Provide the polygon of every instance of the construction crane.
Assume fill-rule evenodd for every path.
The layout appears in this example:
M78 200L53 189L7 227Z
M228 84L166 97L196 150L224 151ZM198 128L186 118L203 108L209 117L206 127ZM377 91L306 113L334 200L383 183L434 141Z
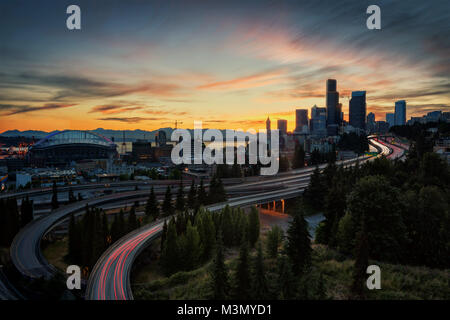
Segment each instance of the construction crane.
M178 127L178 124L183 124L183 122L176 120L175 123L175 129L179 128Z

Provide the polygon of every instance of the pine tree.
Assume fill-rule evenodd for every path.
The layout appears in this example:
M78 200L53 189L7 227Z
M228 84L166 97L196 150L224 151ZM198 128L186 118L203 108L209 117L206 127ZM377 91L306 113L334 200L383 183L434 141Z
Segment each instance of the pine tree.
M166 191L164 200L162 206L162 215L164 216L168 216L172 215L174 210L173 208L171 194L171 190L170 185L168 185Z
M67 202L71 203L76 202L76 199L73 192L72 188L69 188L69 193L68 198L69 196L69 201Z
M353 274L353 280L351 288L351 293L355 299L365 299L365 280L367 275L366 272L368 265L369 252L368 251L368 239L364 221L362 228L358 235L358 240L355 252L355 260Z
M167 219L164 220L163 228L161 236L160 245L160 250L162 253L163 249L167 234Z
M222 208L221 217L221 223L220 227L223 232L223 238L224 244L225 246L229 246L233 245L234 242L233 235L235 231L239 231L241 230L236 230L233 225L233 223L231 215L231 208L227 205L223 210Z
M310 236L308 230L308 225L305 219L302 211L296 211L292 221L287 232L287 242L286 251L293 264L293 271L295 275L302 274L305 270L311 263L311 245Z
M197 191L195 185L195 180L192 180L192 182L188 195L187 201L187 205L189 209L195 209L196 207L196 195Z
M281 300L289 299L293 299L295 295L296 289L295 291L296 282L292 270L293 268L289 258L284 255L280 255L278 259L277 272L277 292Z
M154 190L153 186L152 186L150 194L146 204L145 212L147 216L153 218L151 219L156 220L158 218L159 214L159 209L158 204Z
M264 261L261 242L259 242L257 249L257 255L255 259L254 266L254 275L252 285L252 294L254 299L263 300L268 298L268 289L266 276L265 272Z
M201 252L200 249L200 237L196 227L192 225L190 221L188 221L187 226L185 240L185 247L184 245L185 251L185 265L187 270L191 270L195 268L198 264Z
M316 167L310 179L310 182L304 193L304 198L309 205L315 210L318 211L322 209L323 200L325 195L325 188L321 176L320 171L318 167Z
M283 236L283 232L282 230L279 226L275 225L267 232L266 243L266 249L268 256L272 258L276 258L278 254L279 247L281 243Z
M197 215L195 219L195 225L197 226L200 237L201 249L201 260L204 261L208 260L212 255L216 240L216 236L215 227L213 220L210 213L206 211L200 211Z
M128 220L127 228L127 232L130 232L136 229L138 225L136 214L136 207L137 206L133 205L129 213Z
M293 164L293 168L303 168L305 164L305 153L303 147L299 144L301 143L296 143L295 147Z
M58 200L58 195L56 181L53 181L52 194L52 209L55 209L59 207Z
M121 232L118 218L117 213L114 213L114 217L113 221L111 225L111 242L113 243L117 241L121 236Z
M179 253L177 239L177 234L174 220L171 220L168 226L167 233L166 237L161 256L161 262L165 272L167 276L168 276L176 272L179 268Z
M235 273L234 282L234 297L239 300L245 300L250 298L251 292L249 262L248 241L246 241L246 235L244 235L242 243L240 249L238 261Z
M197 201L197 209L201 206L206 204L207 202L207 195L204 187L203 180L203 178L200 182L200 185L198 190Z
M176 199L176 203L175 207L177 211L182 212L183 212L185 207L183 190L183 186L181 182L180 183Z
M108 239L110 236L109 228L108 224L108 220L106 215L103 211L102 216L102 235L104 246L104 250L109 246Z
M123 236L127 233L125 222L124 213L124 212L122 208L119 213L118 224L119 238Z
M253 247L258 239L259 239L260 231L260 225L259 212L257 208L253 206L251 209L249 216L248 223L248 238L250 246Z
M228 297L230 288L229 283L228 271L224 259L224 250L222 238L222 233L219 228L217 238L217 242L213 264L211 273L213 294L213 299L218 300L223 300Z

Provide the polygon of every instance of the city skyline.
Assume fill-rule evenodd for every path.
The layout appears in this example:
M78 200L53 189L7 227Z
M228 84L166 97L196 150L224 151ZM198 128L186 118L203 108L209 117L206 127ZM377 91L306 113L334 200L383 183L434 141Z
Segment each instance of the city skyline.
M154 1L146 4L136 1L127 2L127 8L121 2L109 2L102 6L79 0L82 13L82 31L68 31L65 27L67 1L43 1L38 4L26 4L34 10L26 10L9 0L0 4L1 22L9 28L1 28L0 35L5 40L0 49L2 92L0 96L0 131L17 129L51 131L60 128L86 130L104 128L117 130L130 129L152 130L174 126L176 120L182 128L192 127L194 120L203 120L205 127L223 129L264 128L267 115L273 120L284 119L288 121L288 132L295 129L295 109L307 109L309 115L313 106L326 107L326 79L337 79L339 98L346 122L349 115L349 97L353 91L367 91L367 113L373 112L378 120L394 110L395 101L407 100L407 119L435 110L450 111L450 87L447 32L449 13L443 13L438 6L417 2L413 5L381 2L383 26L381 31L368 30L365 26L367 3L349 3L337 4L327 1L315 4L284 1L276 5L271 2L244 3L228 2L191 3Z

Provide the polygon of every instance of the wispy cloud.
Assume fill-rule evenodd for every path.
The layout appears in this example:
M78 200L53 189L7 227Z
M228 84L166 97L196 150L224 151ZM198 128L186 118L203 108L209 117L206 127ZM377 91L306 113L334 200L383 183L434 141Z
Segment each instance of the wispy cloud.
M138 117L107 117L105 118L99 118L96 120L107 121L115 121L127 123L136 123L144 121L154 121L167 120L163 118L158 118Z
M271 71L266 71L255 74L239 77L233 79L222 81L213 82L201 85L196 88L198 89L202 89L225 90L231 90L251 88L264 86L281 82L284 80L280 77L286 72L283 70L269 70Z
M6 110L8 112L2 113L2 115L7 116L18 114L48 110L52 110L72 107L76 105L74 104L46 104L42 106L38 106L16 105L7 105L4 104L0 105L0 111Z

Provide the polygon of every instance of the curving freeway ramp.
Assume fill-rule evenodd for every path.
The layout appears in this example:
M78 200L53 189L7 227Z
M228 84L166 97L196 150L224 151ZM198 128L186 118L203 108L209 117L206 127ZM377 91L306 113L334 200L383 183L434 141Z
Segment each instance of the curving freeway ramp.
M160 235L162 221L154 225L148 225L125 236L110 247L102 256L97 263L89 279L86 297L93 299L132 299L132 295L129 282L129 275L133 261L138 254L143 249L154 239ZM34 220L19 232L11 246L10 252L13 263L22 274L31 278L43 277L47 278L53 275L57 270L48 263L41 253L40 244L42 237L62 221L66 219L73 213L78 214L84 212L85 205L95 206L148 196L148 190L124 192L78 202L57 209L47 216ZM226 202L208 207L210 211L221 210L225 205L236 206L248 206L274 200L283 199L298 196L309 183L309 177L315 168L305 168L285 173L272 177L266 177L257 181L226 187L227 192L234 194L251 194L233 198ZM364 161L371 157L360 157L360 158L343 161L337 164L350 165ZM387 155L392 151L381 143L375 143L382 155ZM327 166L323 164L320 168Z

